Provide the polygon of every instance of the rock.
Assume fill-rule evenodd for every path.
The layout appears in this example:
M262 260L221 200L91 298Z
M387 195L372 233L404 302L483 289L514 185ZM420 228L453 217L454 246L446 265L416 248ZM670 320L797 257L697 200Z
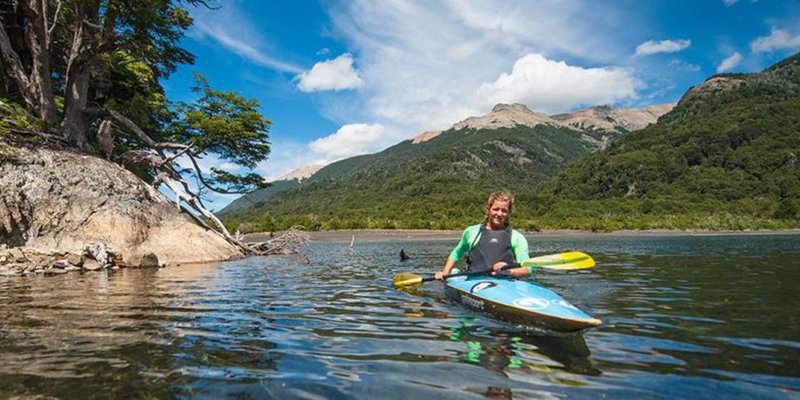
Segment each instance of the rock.
M81 253L90 243L102 243L116 252L128 256L154 253L160 255L160 262L203 262L227 260L242 257L243 253L217 233L198 224L192 215L176 207L174 202L124 168L98 157L43 147L29 148L9 144L0 137L0 194L0 241L8 246L11 251L20 246L37 249L54 249L60 253Z
M112 265L115 267L126 267L127 265L122 256L120 255L115 255L114 259L112 261Z
M159 260L157 256L153 253L148 253L143 256L140 262L139 266L142 267L159 267Z
M125 263L129 266L133 267L137 267L141 265L142 258L142 254L133 254L135 255L125 257Z
M4 266L0 266L0 275L5 276L10 276L17 275L17 271L10 266L8 265L2 265Z
M602 130L608 132L621 132L621 128L627 131L632 131L641 129L652 123L656 123L660 116L674 109L675 103L655 105L640 109L628 108L622 108L610 106L597 106L569 113L551 115L551 118L566 124L580 129L589 130Z
M82 256L75 254L68 254L65 259L70 265L81 267L84 261L84 260Z
M555 127L565 127L571 129L575 129L544 114L532 111L526 106L522 104L496 104L490 113L482 116L470 117L453 125L451 129L455 130L470 129L478 130L487 129L492 130L505 127L512 128L518 125L523 126L534 127L540 125L547 125Z
M8 253L12 260L13 260L18 263L23 263L29 261L22 250L16 247L13 247L8 250Z
M102 269L103 267L100 263L95 260L91 259L86 259L83 264L82 269L90 271L94 271Z
M428 141L440 135L440 134L444 132L440 130L438 130L433 131L426 131L413 137L412 140L412 144L416 144Z

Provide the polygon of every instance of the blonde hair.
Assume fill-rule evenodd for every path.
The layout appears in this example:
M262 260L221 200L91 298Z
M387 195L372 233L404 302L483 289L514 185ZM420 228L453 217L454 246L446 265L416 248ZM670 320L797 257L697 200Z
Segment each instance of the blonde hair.
M508 206L509 218L513 209L514 201L514 195L510 192L506 190L499 190L492 193L489 197L486 204L485 211L485 218L484 223L488 223L489 217L489 210L493 204L498 201L504 202L508 202Z

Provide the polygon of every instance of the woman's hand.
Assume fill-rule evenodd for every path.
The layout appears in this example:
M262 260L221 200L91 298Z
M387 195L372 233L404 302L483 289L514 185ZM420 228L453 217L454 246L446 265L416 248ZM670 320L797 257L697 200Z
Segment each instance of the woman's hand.
M439 271L434 274L435 279L438 280L443 280L444 276L446 275L443 271Z
M494 274L501 271L508 263L504 261L497 261L492 267L493 272L494 270Z
M509 264L504 261L499 261L492 266L492 275L497 276L509 276L518 278L523 277L527 275L527 268L520 268L518 264L516 264L509 269L505 269Z

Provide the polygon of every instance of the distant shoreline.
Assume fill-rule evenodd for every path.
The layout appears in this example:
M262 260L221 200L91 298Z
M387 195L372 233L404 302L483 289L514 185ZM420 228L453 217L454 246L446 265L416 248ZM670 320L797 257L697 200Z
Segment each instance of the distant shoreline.
M440 240L458 240L463 231L447 230L396 230L364 229L356 230L308 231L311 241L327 242L374 241L392 241L396 240L413 241ZM597 232L574 230L546 230L537 232L533 231L521 231L525 236L535 238L551 238L568 237L577 238L592 237L681 236L739 236L762 235L800 235L800 229L794 230L723 231L688 230L622 230L610 232ZM255 233L246 235L246 241L251 242L263 241L269 238L269 233Z

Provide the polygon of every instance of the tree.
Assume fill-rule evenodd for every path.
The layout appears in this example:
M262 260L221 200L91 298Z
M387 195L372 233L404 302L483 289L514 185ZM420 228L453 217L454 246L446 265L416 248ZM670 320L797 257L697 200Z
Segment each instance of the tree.
M0 49L7 68L17 84L17 88L29 111L48 123L54 124L57 119L50 64L54 30L60 15L61 3L45 0L27 0L23 1L12 1L2 5L2 29L0 29Z
M50 132L61 136L66 144L82 151L96 153L120 161L144 178L152 178L154 185L165 185L175 193L178 203L183 201L215 224L227 239L238 244L221 223L201 202L203 189L224 193L240 193L266 185L258 174L240 175L213 168L207 174L197 161L210 154L250 169L269 155L268 129L271 123L258 112L259 103L235 93L213 90L203 76L197 76L194 89L200 96L195 103L171 103L166 99L160 80L169 76L179 64L192 63L195 57L179 46L179 40L192 21L184 6L209 6L203 0L8 0L0 3L0 66L9 79L3 79L4 85L16 89L5 94L19 98L31 114L47 123ZM193 189L183 177L188 173L197 177L198 189ZM189 168L182 168L178 163L187 160Z
M181 174L182 170L176 163L182 158L188 160L199 183L200 191L204 188L220 193L245 193L257 187L264 188L268 184L258 175L253 173L241 176L211 167L211 175L204 173L197 160L210 153L215 154L234 163L251 168L266 158L270 150L267 132L271 122L263 118L257 110L259 106L257 101L243 98L235 93L218 91L210 88L206 79L197 74L193 91L203 95L193 103L178 103L172 107L173 120L160 132L166 141L158 142L145 133L138 125L118 111L108 110L109 117L119 125L120 130L133 134L146 148L127 151L121 158L124 162L143 165L151 169L155 185L164 184L174 193L178 202L184 201L194 209L213 222L228 240L235 241L222 223L202 203L199 190L195 192Z

